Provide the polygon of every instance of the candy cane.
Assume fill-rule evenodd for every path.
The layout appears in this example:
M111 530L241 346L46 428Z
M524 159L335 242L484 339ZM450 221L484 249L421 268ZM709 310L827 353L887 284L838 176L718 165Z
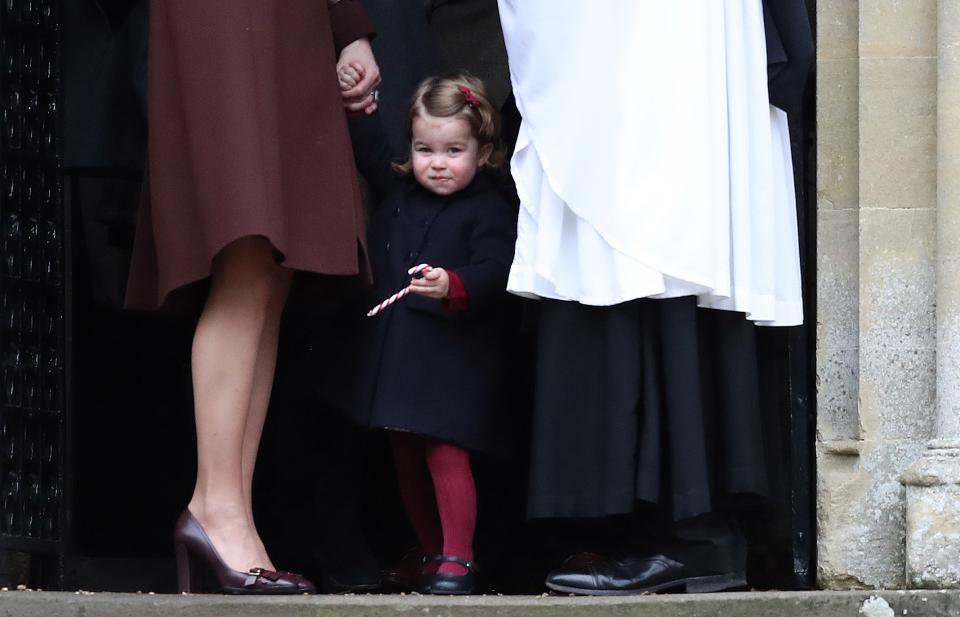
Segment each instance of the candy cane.
M412 286L408 285L374 307L367 313L367 317L372 317L376 315L392 304L409 294ZM427 264L420 264L408 270L408 274L413 276L421 272L427 273L432 267Z

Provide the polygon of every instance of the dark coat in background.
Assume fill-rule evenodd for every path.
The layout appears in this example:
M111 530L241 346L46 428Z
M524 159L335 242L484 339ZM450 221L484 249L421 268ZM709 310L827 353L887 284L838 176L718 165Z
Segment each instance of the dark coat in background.
M375 287L363 296L355 310L360 336L354 336L354 367L344 362L344 380L335 385L356 395L347 404L349 415L364 426L411 431L480 452L498 453L504 450L501 390L504 382L502 312L507 298L505 287L514 249L516 212L502 194L493 175L480 171L469 186L453 195L439 196L421 187L412 177L396 174L390 167L392 155L376 116L351 119L351 129L361 172L383 198L371 217L368 235ZM360 317L366 310L409 283L408 268L423 262L458 273L469 297L467 311L450 311L441 301L410 294L373 318Z
M437 54L440 70L446 72L466 70L484 81L489 96L497 108L502 108L511 91L506 51L499 16L497 0L426 0L430 36Z
M73 0L60 3L63 49L61 66L64 170L71 195L75 296L82 303L87 300L99 307L120 308L123 304L140 194L140 180L146 153L146 84L148 0Z
M185 0L152 0L150 6L149 82L149 207L141 212L127 292L128 306L155 309L172 290L208 278L213 257L230 242L250 234L268 237L288 268L347 279L366 274L363 215L342 99L336 75L337 56L344 47L358 38L372 36L373 29L359 0L341 0L334 5L322 0L236 0L214 3Z
M768 67L768 85L770 102L794 117L799 114L802 96L814 57L814 49L813 38L805 4L802 0L764 0L763 4Z
M379 110L391 147L398 152L407 149L407 113L409 101L419 83L438 70L435 55L427 25L426 13L422 2L387 0L362 0L378 34L372 44L383 81L379 87L380 95Z
M62 3L64 28L63 33L64 141L64 167L68 169L141 171L146 149L146 104L148 0L114 0L110 2L97 2L93 0L75 0Z

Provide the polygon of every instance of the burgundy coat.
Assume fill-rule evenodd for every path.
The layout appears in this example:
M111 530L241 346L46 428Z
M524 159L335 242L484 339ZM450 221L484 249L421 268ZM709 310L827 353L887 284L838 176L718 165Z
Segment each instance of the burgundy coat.
M152 308L161 304L172 290L208 277L212 258L226 245L241 236L260 235L269 239L289 268L322 274L347 276L366 275L363 218L352 152L335 69L338 52L350 42L373 33L359 0L242 0L211 2L192 0L151 0L149 63L149 203L142 212L135 245L127 296L129 307Z

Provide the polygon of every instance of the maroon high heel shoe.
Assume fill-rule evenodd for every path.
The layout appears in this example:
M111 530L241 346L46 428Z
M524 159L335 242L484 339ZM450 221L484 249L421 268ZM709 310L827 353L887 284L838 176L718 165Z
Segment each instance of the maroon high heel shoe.
M312 583L301 575L282 571L276 572L260 568L253 568L246 572L237 571L230 568L223 562L203 528L186 508L177 521L174 531L174 536L178 581L178 588L181 593L200 593L204 570L215 578L219 587L218 593L241 595L270 594L290 594L315 593L316 589Z

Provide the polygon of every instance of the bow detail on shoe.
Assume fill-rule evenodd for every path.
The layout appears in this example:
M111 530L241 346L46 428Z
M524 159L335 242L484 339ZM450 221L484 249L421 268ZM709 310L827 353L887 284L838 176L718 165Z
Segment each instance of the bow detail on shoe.
M242 573L245 577L243 587L248 593L315 593L315 586L302 575L285 571L275 571L257 567Z
M275 582L281 579L285 573L270 570L258 567L250 569L247 573L247 578L245 582L245 587L250 587L254 586L259 578L262 578L272 582Z

